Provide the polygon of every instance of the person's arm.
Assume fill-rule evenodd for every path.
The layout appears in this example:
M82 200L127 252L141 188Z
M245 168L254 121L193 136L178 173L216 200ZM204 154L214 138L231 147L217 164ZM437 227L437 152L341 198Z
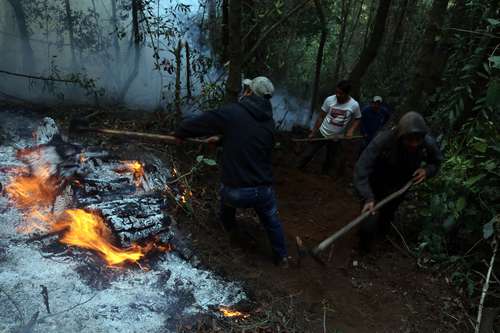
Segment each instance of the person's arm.
M191 137L196 137L220 135L224 135L225 126L227 119L226 111L222 110L211 111L205 112L198 116L184 120L180 124L176 130L174 135L179 139L183 139Z
M349 129L347 131L345 136L349 138L350 137L352 137L354 133L357 129L358 128L360 123L360 119L354 119L351 124Z
M322 112L319 114L314 126L309 135L309 138L313 138L316 134L324 120L327 114L326 112Z
M375 202L374 194L369 181L370 176L373 172L376 160L389 141L391 133L389 132L382 132L374 138L363 152L356 164L354 172L354 185L357 191L365 201L365 205L363 208L363 212L373 209Z
M345 136L349 138L350 137L352 137L354 133L357 129L359 127L361 118L362 116L359 105L360 104L356 103L353 109L353 119L352 123L347 131Z
M424 181L428 178L430 178L436 175L442 162L444 158L442 153L437 143L434 138L427 134L424 139L424 144L426 148L427 152L426 164L425 167L420 168L415 171L414 176L414 181L416 185Z
M331 101L332 97L327 97L324 101L321 108L320 113L310 133L309 138L310 138L314 137L321 126L325 118L329 111L330 105L332 104Z

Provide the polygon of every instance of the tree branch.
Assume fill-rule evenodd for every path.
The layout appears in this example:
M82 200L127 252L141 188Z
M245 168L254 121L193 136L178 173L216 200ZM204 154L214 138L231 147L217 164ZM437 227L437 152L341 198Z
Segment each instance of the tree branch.
M478 312L476 323L475 333L479 333L483 331L481 328L482 315L483 313L484 301L486 297L492 273L498 248L498 240L493 241L495 242L493 252L490 262L490 263L485 282L483 286Z
M304 1L293 8L285 14L284 14L282 18L276 22L265 31L262 34L251 49L246 55L244 59L243 58L243 63L247 62L260 45L268 36L268 35L289 18L298 12L306 6L311 0L306 0Z
M60 82L67 83L80 84L80 82L76 80L66 79L61 79L50 77L46 77L30 75L19 73L11 72L3 70L0 70L0 73L13 76L26 78L38 80L49 81Z

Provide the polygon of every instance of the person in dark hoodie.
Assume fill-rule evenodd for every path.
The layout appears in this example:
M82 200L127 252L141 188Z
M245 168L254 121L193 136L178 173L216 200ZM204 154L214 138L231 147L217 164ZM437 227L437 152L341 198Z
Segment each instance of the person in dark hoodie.
M408 112L400 120L397 127L381 132L374 138L363 152L356 164L354 174L354 186L364 201L362 212L373 211L376 202L380 200L401 188L413 178L414 184L418 184L435 175L443 159L442 154L434 138L428 134L429 130L422 116L415 112ZM388 231L396 211L403 199L399 198L385 205L361 226L360 235L360 247L362 251L370 251L375 234L384 235Z
M217 110L205 112L201 115L192 119L183 121L175 132L175 136L180 139L191 137L222 135L221 143L222 147L221 205L220 217L225 230L229 232L234 232L236 228L235 215L237 208L254 208L266 230L271 243L276 264L284 267L288 266L288 257L283 228L278 216L277 202L273 186L272 155L275 139L275 127L270 99L274 91L274 87L271 81L265 77L258 77L251 80L244 80L244 93L239 102L224 106Z

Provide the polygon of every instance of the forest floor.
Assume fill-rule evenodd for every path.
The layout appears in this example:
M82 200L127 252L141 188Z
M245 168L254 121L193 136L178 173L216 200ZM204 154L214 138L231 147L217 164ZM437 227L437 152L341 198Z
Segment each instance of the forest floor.
M193 195L191 199L192 215L179 210L176 217L180 227L190 234L192 245L203 266L220 274L229 280L241 281L252 301L238 309L249 316L245 319L228 320L224 323L215 322L213 318L199 318L199 322L180 323L179 332L423 332L463 332L468 330L460 301L445 275L439 272L422 269L415 258L407 251L399 234L393 231L388 239L380 241L371 254L360 256L357 251L356 230L336 243L332 249L324 252L323 259L328 263L324 268L310 258L304 258L298 266L295 237L300 236L308 246L314 246L357 216L361 206L350 184L357 147L346 147L347 172L342 177L319 175L321 156L314 159L306 172L300 172L293 167L303 147L293 146L288 135L280 135L280 146L276 151L274 165L279 212L284 226L292 262L288 269L276 267L272 262L266 234L252 211L240 211L237 221L248 236L247 240L239 244L232 243L217 221L218 199L218 167L205 167L188 179ZM139 155L146 150L163 157L170 156L180 173L188 172L198 155L214 156L216 151L193 145L170 147L160 144L126 144L126 155ZM160 115L150 114L127 113L119 116L115 113L101 113L92 118L96 124L105 127L158 132L167 122ZM405 214L398 214L397 226L408 242L417 239L413 228L406 228ZM43 110L64 124L68 119L68 113L60 110ZM125 147L120 140L103 139L102 145ZM77 109L72 116L94 112L86 109Z

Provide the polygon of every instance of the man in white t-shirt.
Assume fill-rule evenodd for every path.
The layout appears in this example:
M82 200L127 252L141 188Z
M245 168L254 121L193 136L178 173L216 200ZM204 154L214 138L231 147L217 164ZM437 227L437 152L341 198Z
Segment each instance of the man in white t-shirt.
M321 108L322 111L310 133L309 138L324 138L340 136L351 137L359 125L361 117L361 113L359 105L357 101L349 95L351 89L351 85L349 81L344 80L337 83L335 94L326 98ZM300 161L298 167L303 170L313 157L323 146L327 147L326 157L322 167L322 173L327 174L330 168L333 159L338 153L340 145L340 141L336 140L327 140L323 141L312 141Z

